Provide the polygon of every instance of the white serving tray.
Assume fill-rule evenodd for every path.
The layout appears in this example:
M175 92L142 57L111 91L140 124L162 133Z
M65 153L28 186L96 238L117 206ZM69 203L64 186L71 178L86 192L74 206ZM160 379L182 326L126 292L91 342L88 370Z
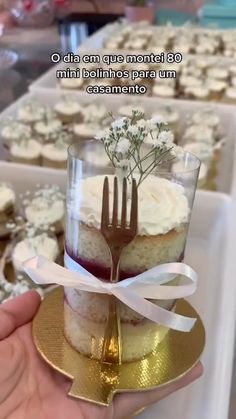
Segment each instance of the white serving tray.
M27 190L34 190L37 184L58 185L61 187L62 191L66 191L67 174L66 171L59 171L54 169L48 168L41 169L40 167L36 166L30 166L13 163L10 164L6 162L0 161L0 182L8 182L12 184L17 195L26 191Z
M118 29L120 24L117 20L116 22L106 25L84 40L80 45L78 49L79 53L82 51L91 50L101 50L100 53L114 53L114 50L110 50L104 47L104 42L108 37L108 36L114 32ZM206 58L212 63L220 64L225 62L230 63L235 63L235 59L230 57L226 57L222 55L210 54L205 55L203 54L186 54L186 57L196 58ZM124 50L120 49L115 51L116 54L129 54L131 53L136 54L148 53L148 49L142 50ZM209 28L194 27L195 33L201 33L202 29L206 32L211 32L217 31L217 33L222 33L226 31L230 31L230 29L222 30L219 29ZM153 26L157 36L163 32L166 29L167 25L162 25L158 26ZM180 28L179 27L171 26L172 30L178 32Z
M235 108L229 105L213 104L200 103L194 101L168 100L153 98L141 97L134 99L128 97L111 95L99 96L92 96L85 93L73 92L67 92L78 99L82 104L90 102L99 103L106 105L110 111L116 113L119 106L130 101L136 106L141 103L145 107L147 115L154 112L159 106L170 105L177 109L180 114L181 118L180 130L183 128L186 118L194 112L203 108L213 109L220 117L224 134L227 136L227 142L222 152L219 168L219 172L216 181L218 190L231 195L233 180L236 184L236 175L234 165L234 158L236 123L234 116ZM0 128L6 118L10 116L15 116L18 108L31 99L36 99L43 104L54 105L63 95L62 91L50 90L35 90L23 96L0 114ZM0 141L0 159L5 160L7 156L6 151Z
M57 89L63 92L66 92L72 90L60 87L59 81L56 76L58 70L62 70L60 71L73 67L73 64L67 64L63 62L58 63L60 64L55 65L51 68L35 81L30 85L29 90L31 91L44 89L53 90ZM90 45L90 37L85 43L81 44L78 54L82 55L85 54L98 54L103 55L108 54L110 55L115 54L119 54L125 56L130 54L134 54L138 55L147 54L147 51L140 50L140 51L119 50L99 49L101 50L93 49ZM218 57L216 56L207 56L207 61L211 64L219 65L228 66L236 63L236 59ZM196 60L201 58L202 59L206 59L206 56L202 55L188 55L186 54L183 58ZM136 99L137 95L131 95ZM179 98L175 98L175 100L179 100ZM151 95L149 97L156 97ZM81 89L80 92L84 92ZM186 101L188 99L182 99ZM98 42L96 40L95 44ZM105 95L102 95L103 98ZM212 103L216 103L215 101ZM220 103L224 103L223 101ZM135 70L135 63L134 68Z
M191 301L202 317L206 328L207 336L206 348L202 359L205 369L205 374L199 381L171 396L157 405L150 408L138 418L143 419L227 419L233 359L234 337L236 315L235 294L236 290L235 271L235 258L234 249L236 225L233 215L236 209L230 198L224 194L199 191L196 196L186 254L186 261L199 273L199 280L198 291ZM35 183L55 183L65 190L66 186L66 172L59 172L49 168L43 171L38 168L0 162L0 181L11 182L18 193L35 188Z
M115 50L111 50L103 47L104 41L108 36L108 35L114 31L117 26L118 28L120 23L116 22L111 24L106 25L102 28L89 37L80 45L78 50L78 54L84 54L82 53L91 54L97 53L104 54L116 54L125 55L133 53L134 54L141 54L148 53L148 50L127 50L123 49ZM70 64L64 64L62 61L60 64L56 65L51 69L39 78L30 86L30 90L39 89L52 89L59 88L58 81L55 75L57 70L62 70L71 66ZM184 58L191 59L207 59L211 64L222 65L228 65L236 63L235 59L217 55L185 54ZM160 26L154 28L156 31L161 33L164 27Z
M186 253L186 262L196 269L199 275L198 293L190 300L199 311L205 323L207 335L207 342L205 352L202 359L205 370L204 376L200 380L148 409L136 418L141 419L228 419L228 412L232 372L233 372L232 364L236 362L234 350L235 340L235 322L236 314L234 277L235 273L235 266L234 262L235 257L236 207L236 184L233 184L232 189L233 200L228 203L223 194L212 194L209 200L209 193L202 191L197 191ZM219 213L216 218L211 215L211 211L206 212L206 207L200 214L207 200L207 208ZM225 202L220 208L215 198ZM225 352L229 341L230 352L227 356ZM228 238L226 246L224 239L225 233ZM205 197L206 201L202 201L202 209L199 202ZM206 238L211 230L211 239ZM219 279L223 271L224 280ZM201 236L200 240L194 237ZM216 262L220 261L219 266Z
M204 375L200 380L148 409L137 417L141 419L227 419L230 393L232 369L234 350L234 335L236 314L235 295L236 282L234 278L235 274L234 256L231 245L236 226L229 213L233 214L232 202L222 194L210 194L206 192L198 192L196 197L186 255L186 261L199 273L199 280L198 291L190 300L201 315L205 325L207 339L206 348L202 360L205 370ZM232 232L231 239L228 230L229 225Z

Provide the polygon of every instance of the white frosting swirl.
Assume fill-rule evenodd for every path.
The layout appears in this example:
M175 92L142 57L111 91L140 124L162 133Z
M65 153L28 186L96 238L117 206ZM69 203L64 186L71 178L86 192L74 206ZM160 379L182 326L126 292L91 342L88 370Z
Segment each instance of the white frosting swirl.
M212 128L202 125L192 125L192 126L188 128L185 132L183 137L185 141L189 141L194 142L194 141L199 142L205 142L209 144L213 144L214 142L214 133Z
M236 97L236 87L229 87L226 91L225 93L226 97L230 99L234 99L235 101Z
M44 136L44 135L46 136L52 134L53 134L58 131L62 128L62 124L60 120L56 119L51 119L53 120L41 121L40 121L36 123L34 128L37 133Z
M67 144L63 144L57 145L57 143L53 143L51 144L46 144L42 149L42 156L44 156L44 157L54 161L60 161L60 162L68 160L67 159L67 154L68 146Z
M25 208L25 214L28 221L37 227L45 225L50 225L54 223L63 219L65 210L64 204L63 200L50 200L41 196L40 196L33 199L31 203Z
M189 205L182 186L166 179L157 177L150 175L140 185L138 191L138 235L154 235L165 234L173 229L179 229L183 224L188 222L189 214ZM68 212L70 217L77 219L85 223L89 226L99 229L100 227L102 200L102 196L104 176L94 176L82 180L76 183L71 189L68 201ZM110 174L109 181L110 202L112 202L113 192L113 178ZM129 213L129 202L128 203L128 215Z
M55 105L55 111L62 114L67 115L75 115L81 112L81 106L76 101L68 99L66 99L59 102Z
M37 103L32 102L24 105L20 108L18 110L18 120L19 120L26 123L31 123L39 121L42 119L45 113L45 108L41 105Z
M197 157L202 161L209 161L213 158L214 150L212 146L212 145L202 142L195 142L191 143L187 143L183 148L185 148L183 149L193 154Z
M213 68L209 68L207 74L209 78L213 78L223 80L227 79L229 73L228 69L224 68L220 68L212 67Z
M34 140L30 140L26 139L28 140L12 143L12 145L10 151L11 155L17 157L28 159L35 158L39 157L41 152L42 146L40 143Z
M180 77L180 84L185 87L193 87L202 86L202 82L199 78L187 75L187 76L184 75Z
M73 128L74 134L81 137L92 138L96 135L99 130L101 130L101 126L96 124L81 123L79 124L75 124Z
M32 131L31 127L23 124L19 122L15 121L14 121L12 122L11 122L2 129L1 134L2 137L7 140L11 140L13 141L18 139L19 138L24 137L22 136L28 137L31 135Z
M211 128L215 128L220 124L220 120L219 116L211 111L211 110L206 109L195 113L192 116L192 122L197 125L197 124L207 126Z
M185 93L188 94L192 95L197 98L203 99L207 98L207 97L209 93L209 89L204 85L200 85L202 86L196 86L188 87L185 89Z
M175 95L175 91L174 87L166 85L158 85L158 84L153 86L153 95L159 96L162 97L174 97Z
M84 82L82 78L75 78L71 77L73 78L64 78L60 79L60 84L62 88L74 89L82 87L82 86Z
M210 78L206 80L207 85L211 92L212 91L220 92L222 91L227 87L227 83L225 81L214 79L210 79Z

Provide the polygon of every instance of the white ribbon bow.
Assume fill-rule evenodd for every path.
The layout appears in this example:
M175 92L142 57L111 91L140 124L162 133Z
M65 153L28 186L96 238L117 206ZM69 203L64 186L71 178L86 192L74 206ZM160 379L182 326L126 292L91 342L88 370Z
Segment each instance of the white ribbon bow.
M167 310L146 299L152 299L167 300L183 298L191 295L196 291L197 283L197 274L192 268L183 263L170 263L159 265L137 276L115 283L105 282L97 278L72 259L66 252L65 254L65 268L47 260L41 256L34 257L24 263L24 270L36 284L44 285L49 284L57 284L66 287L71 287L83 291L113 295L129 307L141 315L150 320L161 325L177 331L188 332L192 329L196 321L196 319L183 316ZM163 285L174 279L178 274L189 279L190 283L177 286Z

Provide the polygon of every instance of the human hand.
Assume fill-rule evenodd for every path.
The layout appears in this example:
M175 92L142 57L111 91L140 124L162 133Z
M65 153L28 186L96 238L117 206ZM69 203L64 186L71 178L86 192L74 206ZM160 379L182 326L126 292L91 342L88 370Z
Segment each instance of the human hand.
M106 408L67 396L68 391L71 385L71 381L47 365L40 357L35 348L32 337L32 320L40 304L40 297L34 290L0 305L0 419L91 419L119 419L126 418L143 407L157 402L179 389L189 384L202 375L203 368L200 363L190 372L177 382L155 390L144 392L120 394L116 395L111 406Z

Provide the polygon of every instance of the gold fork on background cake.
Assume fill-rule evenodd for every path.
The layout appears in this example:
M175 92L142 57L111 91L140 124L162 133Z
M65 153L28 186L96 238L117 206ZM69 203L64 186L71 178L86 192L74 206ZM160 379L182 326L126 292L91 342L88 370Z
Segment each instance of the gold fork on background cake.
M123 178L122 191L122 197L121 220L118 220L118 181L117 177L114 178L113 195L113 208L112 219L110 223L109 210L109 184L108 177L105 177L103 188L102 210L101 219L101 232L106 241L110 251L111 257L111 268L110 281L114 283L119 282L119 267L121 255L123 250L135 237L137 233L138 205L137 185L133 178L132 183L131 202L130 219L127 223L127 201L128 197L127 190L127 179ZM120 320L117 304L116 297L111 295L109 298L109 312L104 337L102 352L102 362L109 364L121 364L121 355Z

